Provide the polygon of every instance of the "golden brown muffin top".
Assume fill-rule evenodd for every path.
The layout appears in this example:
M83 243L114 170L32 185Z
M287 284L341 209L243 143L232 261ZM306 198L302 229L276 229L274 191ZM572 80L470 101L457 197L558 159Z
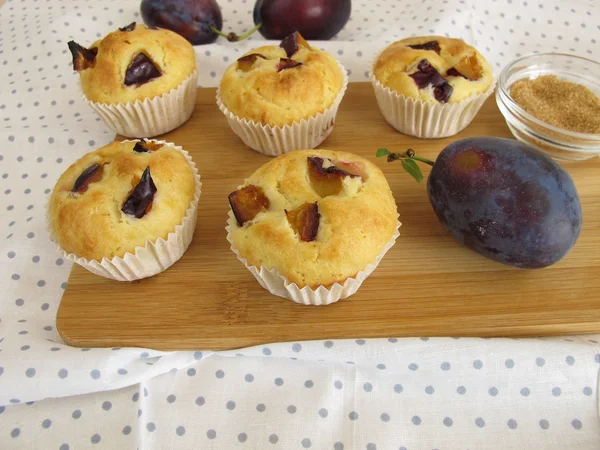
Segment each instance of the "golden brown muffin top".
M168 93L193 73L196 68L195 54L192 45L180 35L165 29L151 29L144 25L133 24L110 33L100 40L96 41L87 50L70 41L69 46L73 54L75 70L79 71L82 89L87 99L93 102L116 104L141 101Z
M287 51L276 45L260 47L250 51L227 68L222 78L220 86L220 94L223 104L237 117L265 125L276 126L290 125L323 112L331 106L342 88L344 78L340 67L334 58L327 53L309 46L299 45L297 51L289 57Z
M385 176L377 166L362 157L350 153L322 150L302 150L288 153L271 160L251 175L236 193L252 191L247 203L233 192L229 202L234 205L233 211L238 220L230 221L230 239L242 258L246 259L251 266L275 268L290 282L294 282L301 288L305 286L316 288L321 285L328 287L337 282L341 284L349 277L353 277L374 261L394 235L398 222L396 205ZM243 225L239 225L240 217Z
M51 196L48 212L53 239L67 252L86 259L99 261L103 258L122 257L128 252L133 254L136 246L143 247L147 241L155 241L160 238L167 239L169 234L180 224L195 195L195 179L193 171L182 152L173 147L143 141L136 141L142 145L143 149L134 142L114 142L87 154L70 166L59 178ZM134 212L124 213L123 208L129 209L146 196L134 195L126 208L125 204L142 180L143 175L147 167L156 190L142 217L136 218ZM99 166L85 184L84 171Z
M393 43L385 49L377 59L373 68L373 74L378 81L399 94L427 102L455 104L473 95L485 93L493 83L493 76L491 68L483 56L473 47L461 40L437 36L424 36L404 39Z

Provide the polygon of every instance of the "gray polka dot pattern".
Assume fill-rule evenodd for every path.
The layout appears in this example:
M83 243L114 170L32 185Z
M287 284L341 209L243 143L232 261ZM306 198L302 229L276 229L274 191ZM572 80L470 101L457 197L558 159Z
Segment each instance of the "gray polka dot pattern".
M546 363L545 359L541 357L537 357L535 361L536 365L539 367L543 367Z
M596 388L600 354L598 337L533 340L407 338L329 340L264 344L256 348L217 353L204 350L174 353L140 348L74 349L63 344L54 319L73 263L57 254L45 231L45 204L59 175L83 154L113 140L114 136L83 101L66 43L72 39L86 45L107 32L134 20L141 22L138 2L69 2L65 0L8 0L0 10L0 180L0 268L3 303L0 313L0 384L11 388L0 390L3 442L7 448L135 448L139 438L157 448L288 448L345 449L420 448L419 431L439 438L426 448L489 448L491 432L519 442L521 448L595 448L597 442ZM518 2L514 0L472 1L355 0L350 21L337 37L321 45L344 64L352 81L367 81L369 65L376 51L391 42L413 35L453 35L475 43L498 73L507 62L520 54L545 51L574 53L594 58L600 38L599 12L581 2ZM235 46L220 38L215 44L197 47L201 86L216 86L225 68L262 39L258 34ZM239 32L252 27L252 1L221 0L225 30ZM201 104L195 114L214 114L215 105ZM433 399L440 409L433 413L423 406ZM323 427L300 427L315 421ZM361 430L349 435L347 429Z

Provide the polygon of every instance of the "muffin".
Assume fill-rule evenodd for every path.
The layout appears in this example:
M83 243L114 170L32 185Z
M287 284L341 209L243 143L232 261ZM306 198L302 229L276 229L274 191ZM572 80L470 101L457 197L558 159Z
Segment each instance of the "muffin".
M79 73L81 88L88 103L112 130L127 137L144 137L155 136L173 130L189 119L195 106L197 81L197 71L194 49L188 41L172 31L139 25L135 23L111 33L86 48L70 40L68 45L73 57L73 68Z
M336 113L347 86L347 77L345 69L330 55L311 46L296 32L283 40L279 45L263 46L250 51L229 66L224 73L217 94L217 104L226 117L231 128L248 146L261 153L271 156L279 155L288 151L316 147L332 132Z
M167 269L181 257L191 242L196 222L196 211L201 185L196 167L186 151L169 143L144 139L137 141L114 142L87 154L70 166L59 178L50 197L48 216L51 239L55 241L66 258L76 262L96 274L121 281L128 281L152 276Z
M436 36L426 36L409 38L395 42L386 48L376 59L372 68L371 77L380 109L386 121L402 133L424 138L439 138L453 135L461 131L470 123L494 88L495 83L491 67L480 53L474 48L461 40Z
M274 294L301 303L318 305L331 303L354 294L396 240L399 224L395 202L386 179L380 169L366 159L349 153L324 150L304 150L291 152L276 158L259 168L235 191L229 195L230 209L227 231L231 248L264 288Z

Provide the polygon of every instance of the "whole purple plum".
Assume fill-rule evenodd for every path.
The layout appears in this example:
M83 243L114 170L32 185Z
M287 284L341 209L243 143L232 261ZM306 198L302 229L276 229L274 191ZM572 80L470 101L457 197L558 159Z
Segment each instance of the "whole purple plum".
M338 33L349 20L351 11L351 0L257 0L254 9L254 24L262 23L259 31L266 39L282 39L295 31L299 32L305 39L314 40L328 40Z
M212 28L222 30L222 17L220 8L215 0L142 0L140 8L142 17L146 26L164 28L175 32L187 39L193 45L207 44L214 42L218 36Z
M427 185L428 196L433 209L439 220L449 233L466 246L490 259L521 268L542 268L555 263L565 256L575 244L582 226L582 211L578 195L572 179L562 167L541 152L527 145L514 140L491 137L477 137L457 141L449 145L441 152L432 168Z

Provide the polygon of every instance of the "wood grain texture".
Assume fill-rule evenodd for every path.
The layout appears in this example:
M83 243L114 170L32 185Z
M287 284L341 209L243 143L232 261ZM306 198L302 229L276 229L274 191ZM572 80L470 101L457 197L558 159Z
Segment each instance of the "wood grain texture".
M376 160L388 178L403 222L400 238L355 296L325 307L302 306L265 292L230 250L225 231L228 194L269 158L248 149L231 131L214 103L215 89L199 89L196 111L188 123L164 137L189 150L201 171L203 186L194 241L182 259L169 270L152 278L126 284L98 277L75 265L57 315L58 332L69 345L84 347L136 346L160 349L230 349L272 342L320 339L408 336L528 336L574 334L600 332L600 197L597 191L598 158L587 162L565 164L579 190L584 212L584 226L576 247L560 262L549 268L533 271L515 269L488 260L459 245L439 224L427 200L425 183L418 184L396 165ZM351 84L341 106L333 134L320 147L351 152L373 159L376 148L384 146L397 151L410 147L432 160L445 145L459 138L483 135L511 137L492 96L471 125L457 137L438 140L421 140L402 135L390 128L380 115L370 83ZM423 167L426 177L430 169Z

